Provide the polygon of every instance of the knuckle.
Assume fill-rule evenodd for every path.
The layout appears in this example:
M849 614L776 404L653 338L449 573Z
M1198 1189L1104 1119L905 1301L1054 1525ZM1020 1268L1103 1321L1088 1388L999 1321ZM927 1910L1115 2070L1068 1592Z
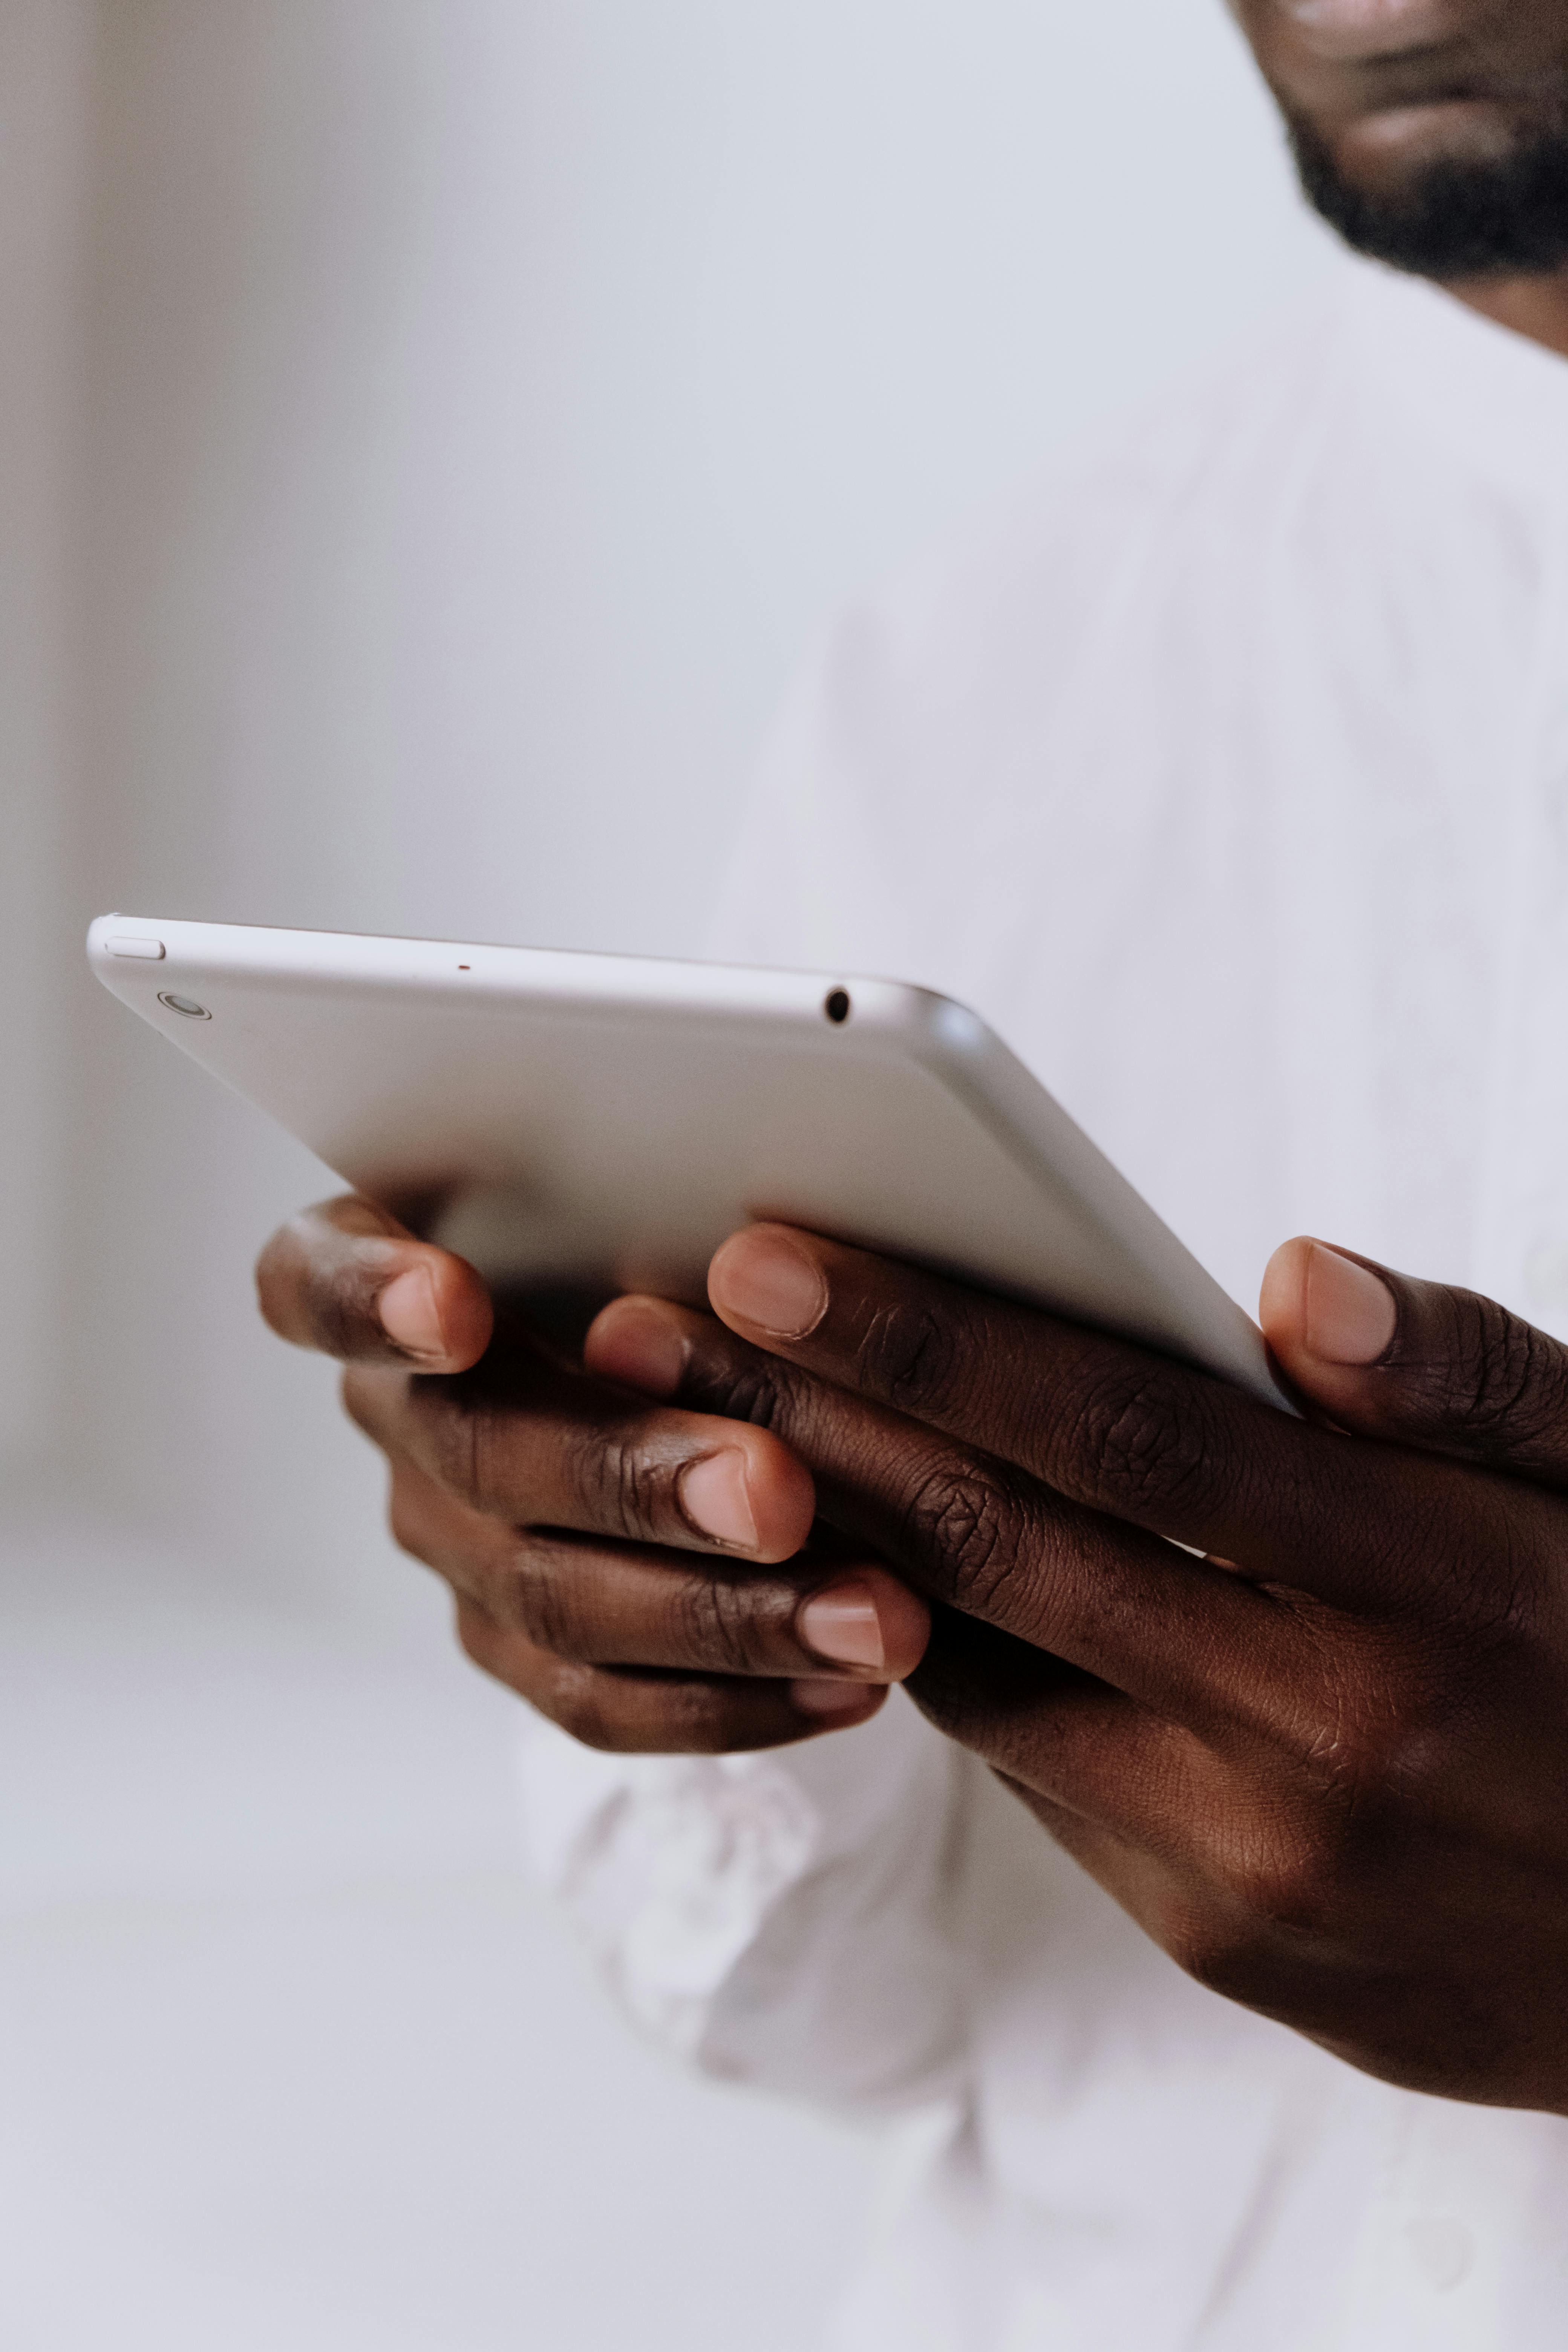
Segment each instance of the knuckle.
M661 1695L658 1711L658 1745L668 1754L688 1757L722 1757L757 1747L757 1715L753 1715L759 1694L741 1694L721 1685L694 1677L687 1682L670 1682ZM774 1733L768 1745L775 1745L775 1727L768 1727Z
M1239 1953L1244 1939L1237 1921L1209 1904L1168 1904L1159 1920L1159 1942L1184 1973L1207 1990L1226 1993L1236 1990Z
M1135 1507L1175 1503L1200 1486L1211 1444L1204 1414L1192 1395L1161 1369L1152 1368L1091 1391L1081 1405L1070 1438L1075 1454L1096 1468L1101 1486Z
M952 1392L958 1349L951 1320L921 1305L888 1304L873 1312L857 1348L858 1370L865 1387L897 1408L917 1413L940 1406Z
M1296 1694L1301 1703L1272 1725L1275 1753L1309 1828L1305 1832L1319 1861L1331 1855L1336 1872L1348 1873L1423 1809L1435 1779L1442 1773L1464 1698L1448 1658L1432 1643L1413 1653L1402 1634L1370 1626L1348 1640L1341 1631L1328 1668Z
M1332 1721L1323 1724L1307 1751L1308 1781L1321 1796L1336 1801L1347 1816L1364 1818L1384 1808L1394 1789L1414 1784L1421 1776L1420 1754L1425 1742L1423 1727L1409 1716L1391 1711L1378 1718L1366 1712L1341 1710Z
M1451 1330L1448 1350L1426 1374L1426 1384L1445 1418L1479 1440L1505 1436L1513 1442L1547 1432L1560 1418L1565 1402L1561 1352L1555 1341L1493 1300L1473 1293L1454 1292L1447 1295Z
M1226 1887L1244 1925L1240 1940L1250 1947L1261 1937L1316 1937L1327 1931L1341 1906L1343 1880L1342 1840L1327 1816L1314 1813L1287 1828L1279 1828L1232 1856L1226 1875Z
M424 1457L431 1475L439 1486L478 1512L489 1513L495 1507L501 1443L496 1410L458 1391L455 1382L423 1379L408 1382L409 1409L419 1425Z
M719 1371L697 1372L689 1382L689 1401L699 1409L775 1433L790 1421L797 1404L798 1380L792 1369L763 1356L760 1351L748 1349Z
M631 1539L655 1533L673 1508L673 1482L666 1465L650 1456L635 1429L623 1435L607 1434L601 1429L574 1430L569 1441L573 1482L588 1505L594 1527L605 1533Z
M1225 1999L1246 2003L1255 1985L1258 1969L1258 1940L1256 1929L1247 1920L1215 1909L1184 1912L1164 1927L1160 1939L1183 1972L1199 1986Z
M525 1541L510 1555L499 1602L502 1612L534 1645L565 1660L579 1657L583 1647L581 1612L575 1602L576 1581L556 1549Z
M1340 1839L1316 1822L1270 1823L1251 1837L1239 1836L1211 1867L1206 1896L1166 1915L1160 1939L1184 1973L1211 1992L1243 2002L1254 2000L1291 1952L1331 1940L1344 1910L1346 1885Z
M752 1676L768 1665L769 1627L761 1606L764 1591L713 1576L686 1579L676 1601L680 1648L702 1671L727 1675Z
M690 1755L720 1755L737 1752L756 1745L745 1699L720 1686L697 1679L671 1684L663 1696L660 1745L668 1752Z
M274 1233L261 1251L254 1269L258 1299L264 1319L284 1339L346 1360L363 1354L381 1360L389 1353L374 1308L375 1295L393 1265L389 1247L402 1230L369 1203L352 1198L305 1211Z
M1012 1570L1013 1500L994 1473L976 1462L952 1457L927 1472L909 1504L907 1531L918 1555L936 1566L944 1588L960 1607L983 1614Z
M309 1268L301 1288L301 1305L312 1344L330 1358L347 1359L358 1349L370 1317L367 1283L361 1269L351 1267L330 1271Z
M1335 1799L1345 1837L1370 1841L1396 1817L1421 1811L1447 1769L1457 1730L1467 1719L1467 1686L1474 1668L1465 1650L1431 1638L1411 1646L1407 1637L1386 1637L1374 1631L1356 1645L1340 1652L1331 1698L1308 1751L1309 1772L1318 1793Z
M572 1738L584 1747L604 1752L616 1752L626 1743L606 1697L603 1678L592 1669L584 1667L558 1675L543 1705L543 1711Z

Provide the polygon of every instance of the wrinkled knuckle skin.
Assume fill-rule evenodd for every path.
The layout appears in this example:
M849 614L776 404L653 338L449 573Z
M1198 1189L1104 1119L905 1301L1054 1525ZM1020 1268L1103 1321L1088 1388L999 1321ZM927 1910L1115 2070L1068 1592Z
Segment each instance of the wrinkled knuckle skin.
M374 1300L377 1283L370 1270L350 1263L329 1273L311 1270L303 1290L304 1315L315 1345L329 1356L342 1360L350 1356L362 1343L366 1325L374 1321Z
M569 1440L573 1486L584 1497L596 1530L630 1540L662 1533L665 1523L676 1517L672 1476L664 1464L650 1460L636 1433L617 1437L595 1427L573 1431Z
M770 1665L768 1630L760 1607L763 1588L740 1585L726 1580L700 1577L687 1582L678 1599L682 1651L706 1673L737 1676L753 1676Z
M858 1371L866 1388L896 1408L918 1416L940 1408L952 1393L959 1352L951 1323L924 1306L889 1305L877 1308L862 1334L857 1352Z
M425 1465L437 1484L473 1509L489 1514L494 1507L498 1419L495 1411L465 1393L456 1381L415 1376L408 1383L408 1405L422 1434Z
M258 1296L265 1319L283 1337L342 1360L364 1351L395 1353L383 1344L374 1303L387 1272L384 1259L365 1247L346 1247L341 1235L327 1234L308 1215L284 1229L268 1244L257 1265Z
M1094 1466L1101 1488L1138 1511L1177 1503L1201 1485L1210 1442L1203 1414L1192 1397L1156 1370L1130 1381L1123 1380L1091 1395L1084 1404L1072 1434L1073 1451Z
M695 1370L681 1400L693 1409L741 1422L772 1432L779 1432L790 1418L795 1391L791 1371L757 1351L749 1351L745 1357L720 1367Z
M1005 1489L986 1469L969 1461L948 1461L928 1474L912 1497L907 1514L907 1531L917 1556L936 1570L943 1593L961 1609L984 1614L1012 1570L1013 1506Z
M1284 1834L1232 1868L1229 1876L1230 1892L1240 1912L1253 1926L1253 1941L1263 1937L1320 1940L1331 1928L1341 1905L1343 1873L1341 1838L1324 1823L1314 1823Z
M500 1576L494 1580L496 1611L537 1647L566 1661L585 1661L584 1634L576 1596L579 1588L578 1563L557 1547L522 1541L510 1555Z
M1475 1695L1468 1663L1462 1656L1441 1664L1424 1660L1405 1672L1391 1666L1384 1691L1360 1688L1313 1760L1332 1771L1329 1792L1336 1801L1334 1812L1345 1861L1393 1849L1441 1814L1458 1778L1462 1780L1465 1730L1472 1713Z
M1383 1759L1365 1725L1342 1718L1321 1722L1300 1756L1306 1786L1318 1799L1352 1808L1362 1801L1364 1791L1375 1783Z
M1423 1368L1419 1379L1430 1409L1483 1446L1496 1438L1514 1443L1546 1434L1562 1420L1567 1402L1561 1349L1553 1340L1494 1301L1472 1293L1454 1292L1448 1296L1449 1344L1437 1362Z

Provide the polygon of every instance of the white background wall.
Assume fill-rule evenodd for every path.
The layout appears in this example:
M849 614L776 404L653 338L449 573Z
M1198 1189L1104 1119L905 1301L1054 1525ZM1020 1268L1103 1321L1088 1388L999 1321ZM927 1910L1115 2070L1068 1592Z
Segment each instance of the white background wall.
M13 1014L0 1028L0 1237L9 1343L0 1353L0 1443L13 1495L94 1512L113 1538L14 1544L13 1651L27 1666L16 1900L75 1953L83 2002L194 2061L164 1995L184 1969L217 2006L249 2000L243 1956L282 1927L173 1952L149 2007L121 1927L69 1927L91 1889L276 1887L280 1853L345 1880L418 1811L411 1756L430 1766L418 1850L500 1871L503 1709L449 1664L435 1596L384 1545L374 1464L331 1412L329 1379L257 1328L247 1266L264 1232L321 1181L309 1160L167 1051L81 976L79 930L101 908L679 951L695 944L748 751L815 620L835 599L1282 304L1334 262L1291 194L1274 122L1217 0L0 0L0 752L5 772L0 893ZM632 2101L647 2129L687 2132L691 2162L742 2146L786 2231L861 2174L795 2126L643 2087ZM527 2147L575 2146L572 2081L620 2082L616 2031L585 2006L551 2032L561 2083L530 2116ZM495 2257L486 2311L507 2311L508 2248L444 2259L439 2206L429 2334L366 2319L367 2345L510 2341L503 2319L439 2323L458 2271ZM62 2061L38 2091L110 2147L136 2143L137 2083ZM479 1927L493 1996L563 2000L542 1939L500 1949ZM583 2169L538 2176L537 2247L579 2245ZM458 2172L518 2127L512 2102L441 2110ZM308 1777L268 1767L266 1722L305 1676ZM212 2323L184 2239L156 2273L200 2342ZM686 2315L682 2345L742 2340L724 2295ZM367 2311L374 2239L350 2232L345 2310ZM291 2237L268 2270L287 2310L302 2253ZM592 2299L553 2341L612 2341ZM632 2230L636 2185L616 2175L605 2228ZM296 2041L304 2010L266 1996L274 2040ZM450 1989L437 1957L408 1997L438 2007ZM243 2179L215 2241L245 2243ZM161 2158L176 2203L184 2124ZM328 2032L315 2089L335 2096ZM384 1664L368 1717L353 1694ZM115 1777L142 1794L103 1812ZM358 2342L341 2310L323 2341Z

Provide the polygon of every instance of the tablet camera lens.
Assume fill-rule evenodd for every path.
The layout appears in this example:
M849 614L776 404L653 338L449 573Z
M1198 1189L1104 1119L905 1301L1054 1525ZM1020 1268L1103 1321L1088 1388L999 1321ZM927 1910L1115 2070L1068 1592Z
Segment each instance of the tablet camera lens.
M826 1018L835 1024L841 1024L848 1019L851 1009L851 1001L847 992L841 988L833 990L825 1000L824 1009Z
M211 1015L207 1008L191 998L171 992L159 992L159 1002L173 1012L192 1019L210 1019Z

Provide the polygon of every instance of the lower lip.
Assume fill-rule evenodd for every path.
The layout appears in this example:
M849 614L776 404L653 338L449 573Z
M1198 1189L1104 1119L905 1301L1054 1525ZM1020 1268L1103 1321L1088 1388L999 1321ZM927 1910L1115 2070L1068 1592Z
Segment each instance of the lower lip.
M1309 47L1326 58L1363 58L1437 45L1453 37L1452 10L1438 0L1281 0L1282 10L1298 28Z

